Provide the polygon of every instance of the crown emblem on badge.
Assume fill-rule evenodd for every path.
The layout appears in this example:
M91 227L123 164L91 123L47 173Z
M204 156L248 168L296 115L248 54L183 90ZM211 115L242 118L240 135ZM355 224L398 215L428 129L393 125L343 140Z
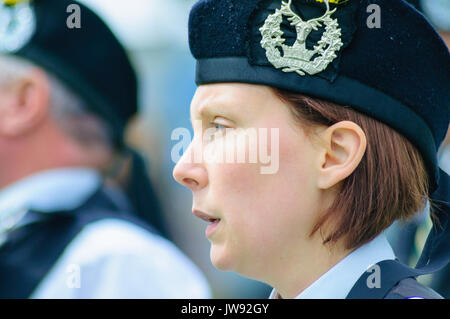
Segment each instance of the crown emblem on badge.
M295 72L304 77L306 73L313 75L322 72L337 57L336 52L340 50L343 44L341 40L341 31L337 20L331 17L337 8L330 10L329 5L329 0L324 0L326 7L326 13L321 17L312 19L305 21L291 9L292 0L288 2L282 1L282 5L280 9L276 9L275 13L268 16L263 26L259 29L262 36L261 45L266 51L266 56L269 61L275 68L280 69L285 72ZM297 33L297 37L294 44L291 46L284 44L283 33L281 26L283 19L285 15L289 21L291 26L295 27ZM306 46L306 40L312 30L318 30L318 28L324 26L325 30L321 38L311 51Z
M30 5L30 1L20 0L5 0L0 2L0 52L15 52L19 50L30 40L34 33L36 28L36 21L34 12Z

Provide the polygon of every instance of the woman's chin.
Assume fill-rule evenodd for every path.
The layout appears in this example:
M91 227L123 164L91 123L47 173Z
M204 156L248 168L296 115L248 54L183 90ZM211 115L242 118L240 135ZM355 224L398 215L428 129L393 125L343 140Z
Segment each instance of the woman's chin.
M226 253L222 247L217 247L216 248L214 244L212 244L210 252L210 258L213 265L218 269L224 271L233 271L234 269L233 265L233 261L230 255Z

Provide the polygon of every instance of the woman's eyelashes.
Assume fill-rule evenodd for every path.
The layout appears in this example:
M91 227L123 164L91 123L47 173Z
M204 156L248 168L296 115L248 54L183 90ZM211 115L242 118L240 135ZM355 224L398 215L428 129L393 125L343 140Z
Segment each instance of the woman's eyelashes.
M230 121L222 117L216 116L212 122L211 123L212 127L213 127L218 131L224 131L227 129L233 128L232 127L232 123L230 123Z
M213 122L212 125L213 123L214 128L218 131L222 131L229 127L227 127L221 124Z
M209 140L212 141L218 138L224 137L226 133L226 131L232 128L231 123L220 117L216 117L213 121L210 122L209 127Z

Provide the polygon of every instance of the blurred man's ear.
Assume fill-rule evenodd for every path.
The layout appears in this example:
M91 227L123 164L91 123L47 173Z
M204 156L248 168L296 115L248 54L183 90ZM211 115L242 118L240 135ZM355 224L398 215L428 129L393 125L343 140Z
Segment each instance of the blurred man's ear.
M10 136L17 136L25 134L39 126L45 119L48 115L49 101L49 81L45 72L38 68L34 68L24 77L0 90L0 134Z

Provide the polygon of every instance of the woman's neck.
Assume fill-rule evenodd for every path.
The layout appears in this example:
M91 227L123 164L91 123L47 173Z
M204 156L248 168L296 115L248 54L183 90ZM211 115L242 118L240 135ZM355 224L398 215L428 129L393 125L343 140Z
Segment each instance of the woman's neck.
M324 246L321 239L313 244L308 246L303 249L298 249L281 263L277 265L272 265L269 269L273 269L274 273L270 274L271 280L267 282L285 299L294 298L311 285L324 274L348 255L351 251L343 249L343 246L340 242L332 246Z

